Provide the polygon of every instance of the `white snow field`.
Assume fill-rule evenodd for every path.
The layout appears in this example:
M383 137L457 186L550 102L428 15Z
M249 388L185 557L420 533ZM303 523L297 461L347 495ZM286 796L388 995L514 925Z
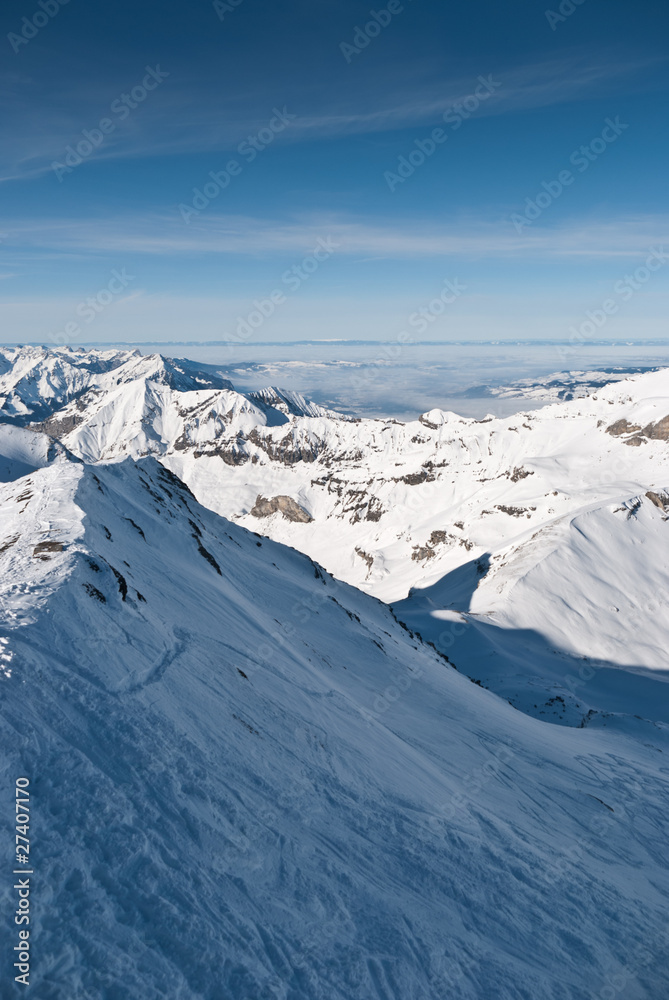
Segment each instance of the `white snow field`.
M124 351L19 348L0 350L0 668L5 790L21 772L32 776L39 895L34 918L34 995L43 1000L114 1000L127 997L223 1000L368 1000L665 997L669 968L666 857L669 610L669 371L614 380L587 395L508 418L467 419L434 409L410 423L349 418L277 388L240 394L217 367ZM555 392L583 393L589 373L553 375Z
M400 617L450 655L460 669L536 715L579 725L599 708L664 719L669 613L664 597L669 581L665 500L669 479L669 369L614 379L589 395L509 417L473 420L435 409L406 424L393 420L355 420L314 405L295 393L273 390L237 393L218 368L131 352L25 348L6 351L0 394L13 402L5 417L25 423L39 415L40 426L87 463L155 456L187 483L202 504L237 523L305 552L339 578L393 605ZM550 384L584 387L595 372L551 374ZM35 384L58 387L51 403L35 407L30 394ZM587 678L571 678L573 656L588 656Z
M88 466L62 451L49 463L0 487L2 817L14 815L9 797L17 775L30 776L34 879L31 995L43 1000L481 1000L662 999L669 975L667 813L669 743L667 723L621 717L613 727L598 715L586 728L553 725L531 717L471 681L397 622L386 605L325 573L306 556L237 526L205 508L154 457ZM659 508L641 503L635 519L612 511L585 531L585 543L597 545L609 517L635 531L647 524L652 545L660 538ZM4 427L2 441L26 452L25 430ZM624 569L634 587L643 574L630 558ZM36 434L32 452L43 453L50 443ZM11 882L6 878L2 895L8 912ZM550 580L569 570L557 562Z

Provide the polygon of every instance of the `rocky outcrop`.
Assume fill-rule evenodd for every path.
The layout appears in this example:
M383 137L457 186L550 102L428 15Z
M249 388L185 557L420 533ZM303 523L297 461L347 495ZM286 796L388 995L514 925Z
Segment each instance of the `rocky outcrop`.
M413 561L423 562L435 557L435 550L429 546L419 547L421 546L414 546L411 557Z
M605 429L607 434L614 436L620 436L641 430L640 425L635 425L631 424L625 419L619 419Z
M662 510L666 511L669 507L669 496L666 492L659 494L653 491L648 491L645 495L655 506Z
M653 440L669 440L669 414L659 421L646 426L641 433L646 437Z
M606 432L614 436L631 435L623 440L626 445L637 447L649 440L669 441L669 415L654 423L650 423L642 428L638 425L631 424L625 419L619 420L607 427Z
M294 500L290 497L281 495L269 498L258 495L254 506L249 513L258 518L268 517L272 514L279 512L289 521L301 523L310 523L313 519L310 514Z

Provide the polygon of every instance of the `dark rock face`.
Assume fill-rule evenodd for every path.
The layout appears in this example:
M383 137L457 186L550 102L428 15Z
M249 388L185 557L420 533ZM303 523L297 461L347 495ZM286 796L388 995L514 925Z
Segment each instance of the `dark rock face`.
M59 439L65 436L83 422L84 418L78 413L72 413L60 417L57 415L50 416L44 422L32 424L32 428L36 431L45 433L54 438Z
M432 482L437 478L426 469L422 469L420 472L406 475L393 481L399 481L412 486L421 484L425 482Z
M62 552L63 548L63 544L61 542L53 541L44 541L39 543L34 547L33 554L34 557L43 561L49 560L51 557L50 553Z
M642 434L650 439L669 441L669 414L656 423L647 425L648 426L643 429Z
M613 436L619 436L641 430L640 425L635 425L631 424L625 419L620 419L606 428L606 433L607 433Z
M642 429L639 425L633 425L622 419L617 421L606 429L607 433L617 437L626 434L632 435L625 439L624 443L630 446L637 447L648 440L669 440L669 414L655 423L650 423Z
M653 504L661 510L667 510L669 507L669 495L666 493L659 494L649 490L645 495Z
M260 495L258 495L254 506L250 512L251 515L260 518L269 516L274 513L279 512L289 521L303 523L310 523L313 519L309 513L290 497L281 495L270 498L265 498Z
M374 560L373 556L366 552L362 549L360 547L356 547L355 550L356 554L361 557L368 567L369 572L373 566Z
M412 560L421 562L435 557L435 551L429 546L421 547L415 545L412 554Z

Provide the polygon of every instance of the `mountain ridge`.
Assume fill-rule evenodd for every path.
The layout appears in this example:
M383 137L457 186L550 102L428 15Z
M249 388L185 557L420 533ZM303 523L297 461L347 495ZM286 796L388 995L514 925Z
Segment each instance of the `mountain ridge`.
M178 996L183 1000L221 1000L221 996L274 1000L402 1000L536 996L565 1000L601 992L622 969L642 996L657 996L666 978L661 927L669 881L662 804L667 788L662 761L669 730L662 723L638 736L632 720L620 732L598 727L568 729L532 719L468 680L397 621L381 602L333 578L301 553L247 531L200 505L184 484L152 457L91 466L62 451L43 467L0 486L2 646L0 688L4 789L14 774L30 774L40 887L34 920L33 986L45 1000Z

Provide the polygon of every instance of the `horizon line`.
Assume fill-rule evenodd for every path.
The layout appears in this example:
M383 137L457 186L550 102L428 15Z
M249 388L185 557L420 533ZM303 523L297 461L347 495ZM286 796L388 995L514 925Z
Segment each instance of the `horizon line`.
M167 340L133 341L120 340L108 341L86 341L78 345L65 345L49 344L42 341L0 341L0 347L42 347L55 350L69 349L74 351L88 348L193 346L202 347L246 347L251 348L293 346L398 346L403 347L462 346L558 346L569 345L577 349L588 347L606 347L669 346L669 337L665 338L615 339L586 339L574 344L572 338L530 338L526 339L504 338L489 340L467 339L428 341L413 341L399 344L397 339L377 340L348 339L257 341L242 344L232 343L227 340Z

